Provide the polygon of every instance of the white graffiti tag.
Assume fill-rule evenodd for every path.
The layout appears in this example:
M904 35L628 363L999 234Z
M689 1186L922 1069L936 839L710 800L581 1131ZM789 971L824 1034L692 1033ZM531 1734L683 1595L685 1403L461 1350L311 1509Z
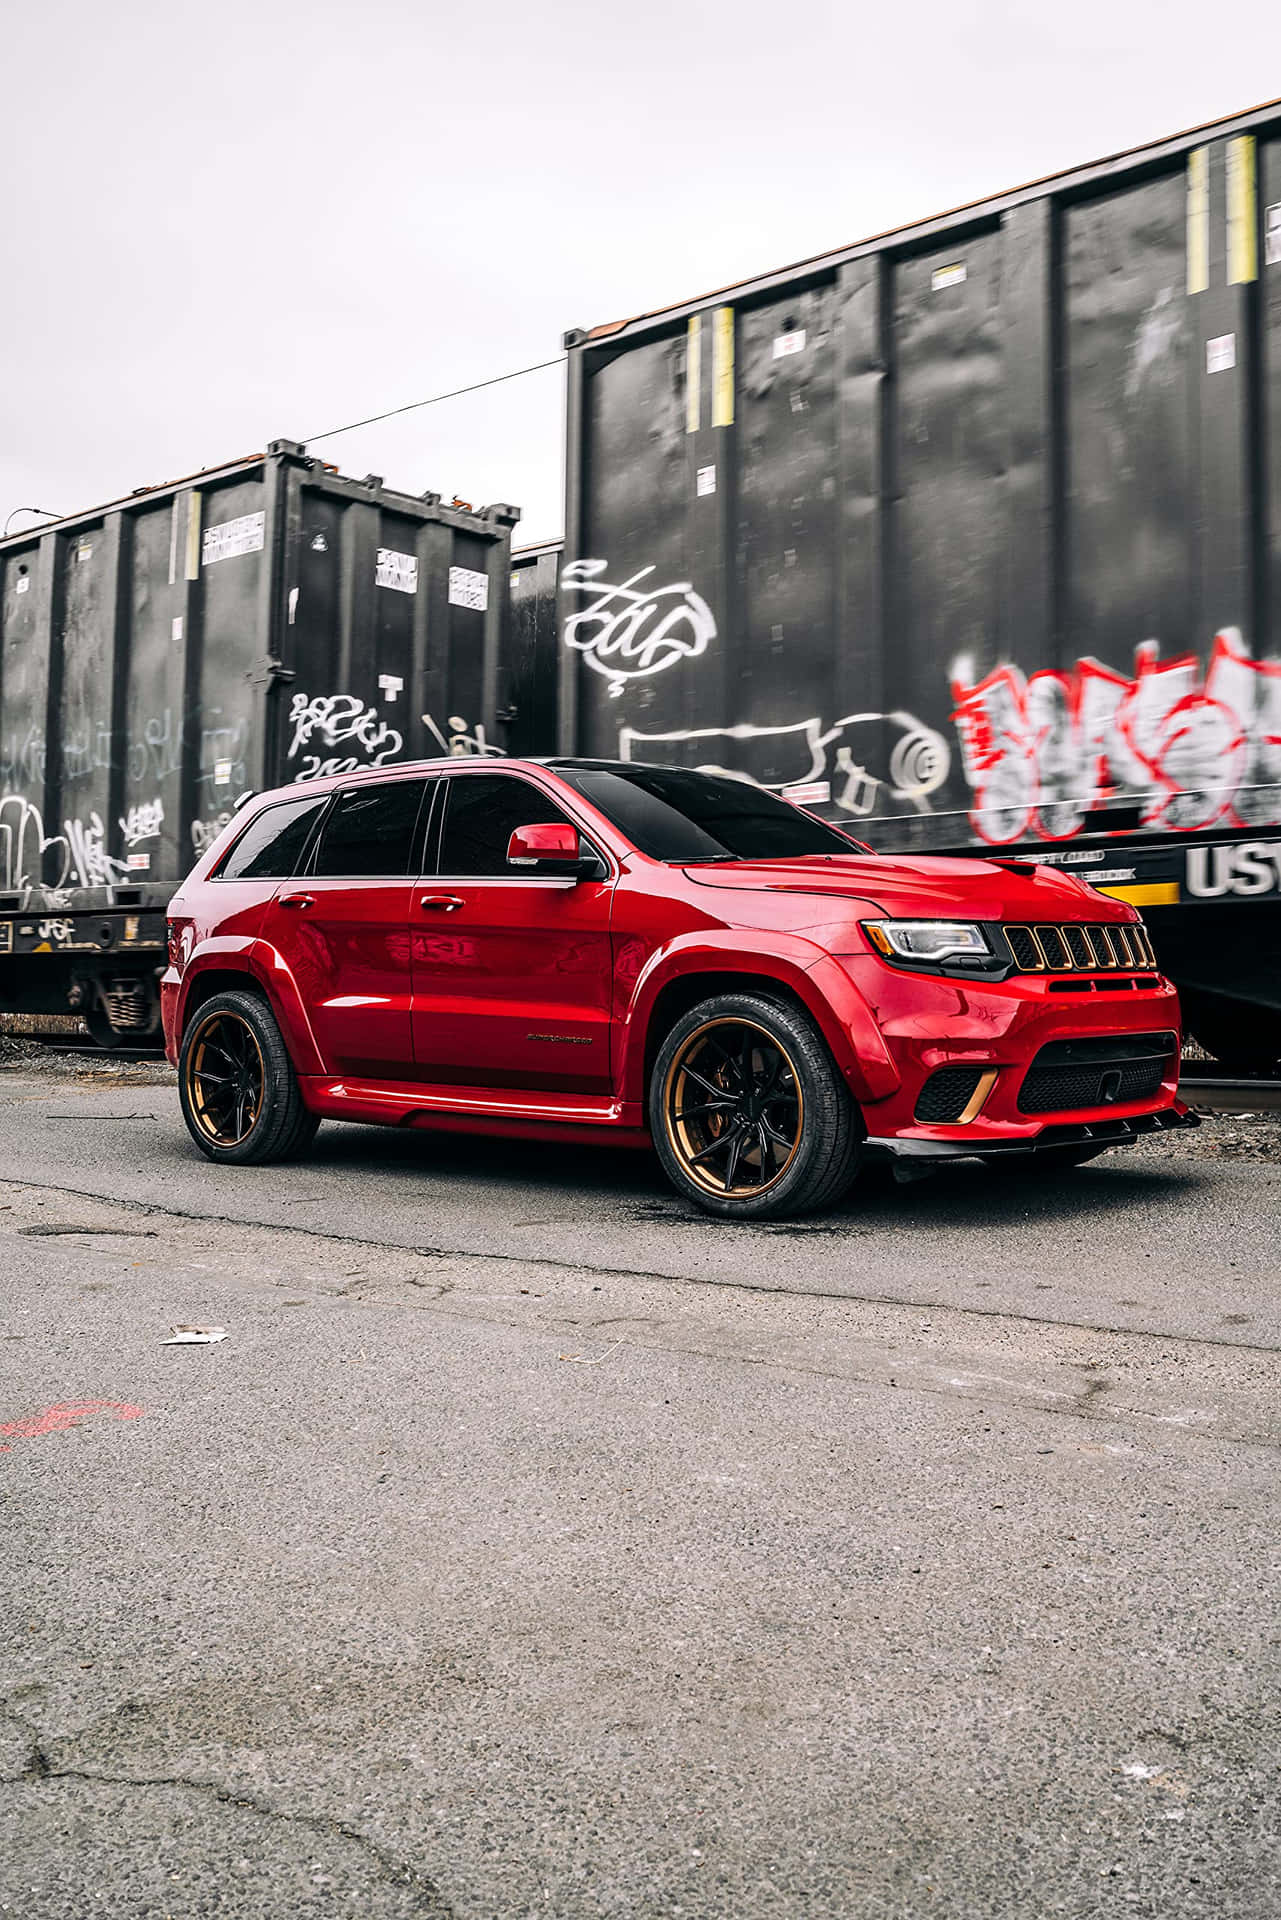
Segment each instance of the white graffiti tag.
M930 813L929 796L946 783L951 765L951 753L944 737L907 711L869 712L848 715L826 727L819 717L781 725L740 724L727 727L645 733L627 726L619 729L619 757L623 760L655 760L728 776L759 785L808 806L833 806L860 819L875 812L883 790L918 813ZM885 755L885 774L870 773L865 760Z
M301 766L294 774L295 781L304 781L328 775L381 766L399 755L403 746L403 735L380 719L376 709L352 695L342 694L309 696L302 692L293 694L290 712L291 737L286 756L293 761L304 748L317 742L325 748L346 747L348 752L325 756L314 751L304 755Z
M232 818L231 812L225 810L213 818L193 820L191 827L191 839L194 852L198 855L203 855Z
M440 745L442 752L451 757L504 757L506 749L488 742L483 722L470 727L464 717L455 715L448 717L447 725L450 730L448 736L430 713L424 713L421 720Z
M39 893L47 906L61 905L61 896L72 875L67 840L62 836L47 836L40 810L22 795L9 793L0 798L0 891L19 893L21 910L25 910Z
M125 846L132 847L143 841L160 837L164 820L163 802L158 797L154 801L133 805L125 816L120 817L119 824Z
M75 929L75 923L71 918L58 917L41 919L38 924L37 931L38 938L60 944L71 939Z
M127 863L113 858L106 852L106 830L100 815L95 811L90 814L88 824L79 819L63 821L69 853L71 870L78 884L85 887L112 887L129 871Z
M564 621L564 645L582 654L588 665L607 679L611 696L619 696L630 681L646 678L704 653L718 630L709 606L687 581L636 591L656 569L651 565L615 586L601 578L609 566L606 560L585 559L569 563L561 573L561 588L590 597L590 603Z
M1067 672L1024 672L1006 664L977 679L968 657L954 662L951 678L964 770L974 797L970 823L983 841L1002 845L1031 834L1046 840L1068 839L1110 801L1139 801L1142 826L1194 832L1212 826L1256 826L1281 821L1281 660L1254 661L1236 628L1219 632L1205 670L1191 653L1161 661L1158 641L1146 641L1137 648L1133 676L1117 672L1086 656Z

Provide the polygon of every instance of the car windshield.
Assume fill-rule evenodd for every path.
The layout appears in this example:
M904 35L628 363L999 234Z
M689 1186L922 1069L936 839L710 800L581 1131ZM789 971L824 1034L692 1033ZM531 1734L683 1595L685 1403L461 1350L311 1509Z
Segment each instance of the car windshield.
M694 864L720 861L849 854L856 850L848 837L756 785L730 777L639 765L604 768L556 765L556 774L583 795L644 854L667 863Z

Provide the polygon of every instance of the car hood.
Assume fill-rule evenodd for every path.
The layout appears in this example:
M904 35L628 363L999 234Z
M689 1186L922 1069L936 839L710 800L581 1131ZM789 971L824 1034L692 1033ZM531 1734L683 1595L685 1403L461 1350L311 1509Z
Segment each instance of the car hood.
M1128 920L1128 910L1064 872L1031 864L956 857L832 856L750 861L684 868L688 880L701 887L849 899L852 905L870 904L892 917L1025 921Z

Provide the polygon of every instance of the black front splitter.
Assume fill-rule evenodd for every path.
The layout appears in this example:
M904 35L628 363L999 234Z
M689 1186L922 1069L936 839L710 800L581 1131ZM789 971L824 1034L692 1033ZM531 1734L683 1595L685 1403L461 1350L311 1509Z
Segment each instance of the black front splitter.
M987 1142L870 1136L864 1143L864 1152L872 1158L891 1160L897 1178L917 1179L941 1164L967 1158L990 1159L1014 1155L1020 1156L1090 1145L1102 1149L1128 1145L1144 1135L1200 1126L1200 1116L1186 1109L1171 1106L1156 1113L1112 1120L1048 1126L1030 1137Z

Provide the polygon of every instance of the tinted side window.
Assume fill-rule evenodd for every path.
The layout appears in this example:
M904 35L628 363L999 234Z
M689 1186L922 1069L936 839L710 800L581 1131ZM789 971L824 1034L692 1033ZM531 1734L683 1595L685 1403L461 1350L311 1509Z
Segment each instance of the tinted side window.
M323 828L313 870L317 877L404 877L409 871L418 811L425 783L417 780L401 780L378 786L361 786L341 793Z
M328 794L312 795L297 800L268 807L255 817L219 869L219 878L287 878L297 872L313 828L328 801Z
M510 876L515 871L507 865L507 849L511 834L517 827L536 824L572 824L567 815L538 789L514 776L472 776L447 776L447 801L439 869L442 876Z

